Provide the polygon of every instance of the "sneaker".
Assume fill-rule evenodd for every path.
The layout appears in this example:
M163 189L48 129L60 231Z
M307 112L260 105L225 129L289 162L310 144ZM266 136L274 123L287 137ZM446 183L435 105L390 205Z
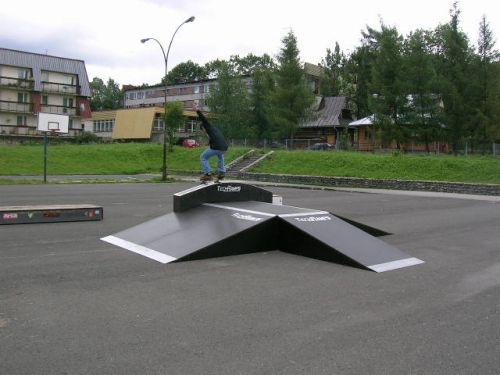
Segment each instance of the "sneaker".
M223 172L219 172L217 178L219 180L221 180L225 178L225 173Z
M209 172L208 174L204 174L200 177L200 181L204 182L211 181L212 181L212 176Z

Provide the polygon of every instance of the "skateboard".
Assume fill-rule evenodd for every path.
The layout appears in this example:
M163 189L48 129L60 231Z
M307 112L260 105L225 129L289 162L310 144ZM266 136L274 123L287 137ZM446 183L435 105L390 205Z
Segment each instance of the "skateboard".
M220 182L225 178L220 178L216 176L214 176L213 180L207 181L200 181L200 184L207 185L218 184L222 183Z

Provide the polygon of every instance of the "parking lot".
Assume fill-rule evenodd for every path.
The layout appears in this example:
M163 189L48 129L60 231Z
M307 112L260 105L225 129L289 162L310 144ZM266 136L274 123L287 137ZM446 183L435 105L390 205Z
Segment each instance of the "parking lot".
M369 192L313 190L278 187L266 187L282 197L284 204L328 211L393 233L381 238L412 256L425 260L424 264L379 274L362 269L275 251L176 263L165 265L104 242L99 239L172 211L173 194L189 187L194 183L154 184L128 184L36 185L0 186L0 206L42 204L95 204L104 206L104 221L0 226L0 374L329 374L499 374L500 361L500 200L484 197L480 200L434 195L401 195Z

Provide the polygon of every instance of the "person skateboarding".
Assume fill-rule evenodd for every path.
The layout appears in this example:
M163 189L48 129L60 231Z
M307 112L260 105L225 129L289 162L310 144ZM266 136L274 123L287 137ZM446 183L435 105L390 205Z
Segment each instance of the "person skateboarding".
M213 180L212 171L209 163L209 159L216 156L217 158L217 167L218 173L216 177L216 183L225 177L224 153L228 150L228 145L223 135L219 129L209 123L209 122L200 110L196 108L196 112L201 122L201 126L207 134L209 139L209 147L201 153L200 160L203 174L200 178L200 182L206 183Z

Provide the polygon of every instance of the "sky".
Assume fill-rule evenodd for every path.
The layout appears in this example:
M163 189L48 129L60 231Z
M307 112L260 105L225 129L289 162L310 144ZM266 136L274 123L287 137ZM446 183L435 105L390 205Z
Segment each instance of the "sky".
M368 26L379 29L381 20L388 26L395 26L403 36L419 28L432 29L448 22L453 0L312 0L306 1L280 0L88 0L78 2L63 0L6 1L0 8L0 47L83 60L90 80L96 76L106 81L111 78L120 85L158 84L164 74L165 66L161 49L153 40L143 44L139 41L146 37L156 38L162 45L166 53L175 29L193 15L196 21L181 25L173 40L168 58L168 71L178 64L190 60L200 65L216 59L228 59L232 55L245 56L250 53L257 55L267 54L274 57L279 54L283 38L291 29L297 38L301 61L317 64L325 57L327 48L334 49L335 42L346 54L360 45L361 33ZM484 14L497 42L495 47L500 50L500 2L495 0L459 0L458 6L461 12L460 25L473 45L477 44L480 19Z

